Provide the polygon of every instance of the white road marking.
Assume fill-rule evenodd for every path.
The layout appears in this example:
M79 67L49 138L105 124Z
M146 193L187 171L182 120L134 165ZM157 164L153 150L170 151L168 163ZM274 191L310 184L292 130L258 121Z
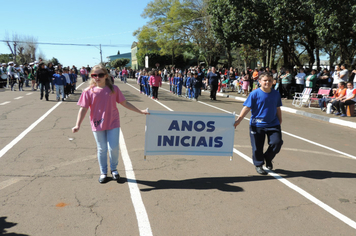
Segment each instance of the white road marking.
M267 169L265 169L268 173L268 174L272 176L287 186L306 198L320 207L335 217L347 224L351 227L355 229L356 229L356 222L347 217L329 206L308 193L304 190L293 184L279 175L274 172ZM246 160L252 164L253 164L253 162L251 158L244 154L240 152L234 148L234 152L238 155L242 157ZM199 102L201 103L226 112L231 114L231 112L222 109L203 102ZM294 135L292 136L298 138L299 138L305 141L307 140L298 136ZM328 149L330 150L337 151L339 154L340 152L334 149ZM314 144L316 144L316 143L308 140L310 142ZM320 145L324 147L326 147L326 146L319 144ZM352 155L346 154L350 157ZM134 86L129 85L132 87ZM172 109L169 110L173 111ZM286 134L290 135L289 133Z
M281 132L283 133L293 137L304 141L312 144L329 150L340 154L351 158L354 159L356 159L356 156L354 156L350 154L337 150L321 144L315 142L292 134L284 131Z
M20 181L25 178L17 177L19 178L12 178L7 180L0 183L0 190L1 190L7 187Z
M16 100L23 98L23 96L18 97L14 98Z
M36 121L31 125L24 131L7 145L2 149L0 151L0 158L4 155L15 145L24 137L34 128L43 120L54 110L63 102L59 102L54 106ZM47 167L42 170L35 171L33 174L34 175L45 172L46 171L50 171L55 169L61 166L67 165L91 159L91 157L87 157L89 158L78 159L80 160L74 160L69 162L61 163L60 164ZM19 181L24 178L13 178L8 180L7 180L0 183L0 190L15 183ZM0 105L4 105L10 103L10 101L2 103ZM81 83L77 88L78 88L85 83ZM33 93L29 93L25 95L29 95Z
M24 94L28 96L29 95L34 94L32 92L30 93Z
M349 159L353 159L340 154L336 154L329 152L324 152L309 150L302 149L290 148L283 147L283 150L287 151L296 152L301 152L306 153L319 155L323 157L328 156L335 157L339 157ZM251 146L249 145L234 145L234 147L239 148L247 148L251 149Z
M120 129L120 140L119 142L121 154L125 168L125 171L128 182L131 198L135 211L137 219L139 230L140 236L149 236L153 235L152 232L148 216L139 190L130 158L127 149L122 131Z
M10 103L10 101L7 101L0 104L1 105L5 105Z
M290 136L301 140L312 144L323 148L340 154L356 160L356 156L354 156L350 154L334 149L324 145L318 143L301 137L290 133L285 131L282 131L282 133ZM232 112L222 109L218 107L214 106L213 105L202 102L199 101L199 103L206 105L219 110L223 111L227 113L232 113ZM248 120L250 120L251 119L245 118L243 119ZM239 114L235 115L238 116L238 115Z
M356 229L356 222L347 217L321 201L316 198L304 190L292 183L282 177L276 173L265 168L264 168L268 173L268 174L272 176L282 183L295 191L306 198L320 207L326 211L340 220L347 224L351 227L355 229ZM234 148L234 153L235 153L246 160L252 164L253 164L253 162L251 158L244 154Z
M0 158L15 145L24 137L33 129L43 120L54 110L63 102L59 102L43 115L36 121L33 123L25 130L13 140L7 145L2 149L0 151Z

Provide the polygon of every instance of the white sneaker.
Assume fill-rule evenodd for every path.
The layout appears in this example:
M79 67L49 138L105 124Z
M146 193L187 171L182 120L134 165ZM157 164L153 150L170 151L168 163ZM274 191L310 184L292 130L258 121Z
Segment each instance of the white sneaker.
M112 174L112 179L117 180L121 179L120 178L120 176L117 170L115 170L111 172Z

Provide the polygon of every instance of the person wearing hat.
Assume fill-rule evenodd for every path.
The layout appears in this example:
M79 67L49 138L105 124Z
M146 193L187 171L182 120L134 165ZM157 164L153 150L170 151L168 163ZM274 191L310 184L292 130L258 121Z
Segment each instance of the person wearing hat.
M17 91L14 88L14 86L16 82L16 78L14 77L15 71L14 66L14 62L11 61L8 63L7 72L9 80L9 83L11 87L11 91Z

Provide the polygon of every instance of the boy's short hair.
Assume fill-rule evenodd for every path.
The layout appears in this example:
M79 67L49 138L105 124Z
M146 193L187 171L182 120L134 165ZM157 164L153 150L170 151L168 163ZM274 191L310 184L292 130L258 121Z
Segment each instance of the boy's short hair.
M260 80L264 77L269 77L273 78L273 77L270 73L266 72L262 72L264 73L261 73L258 79Z

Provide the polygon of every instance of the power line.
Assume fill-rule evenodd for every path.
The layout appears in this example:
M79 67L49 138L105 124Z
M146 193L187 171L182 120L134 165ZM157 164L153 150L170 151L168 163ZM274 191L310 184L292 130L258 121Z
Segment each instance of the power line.
M20 41L8 40L0 40L0 42L4 42L19 43L29 43L36 44L49 45L66 46L91 46L100 47L98 46L105 47L129 47L132 45L126 44L111 45L99 44L83 44L65 43L55 43L37 42Z

